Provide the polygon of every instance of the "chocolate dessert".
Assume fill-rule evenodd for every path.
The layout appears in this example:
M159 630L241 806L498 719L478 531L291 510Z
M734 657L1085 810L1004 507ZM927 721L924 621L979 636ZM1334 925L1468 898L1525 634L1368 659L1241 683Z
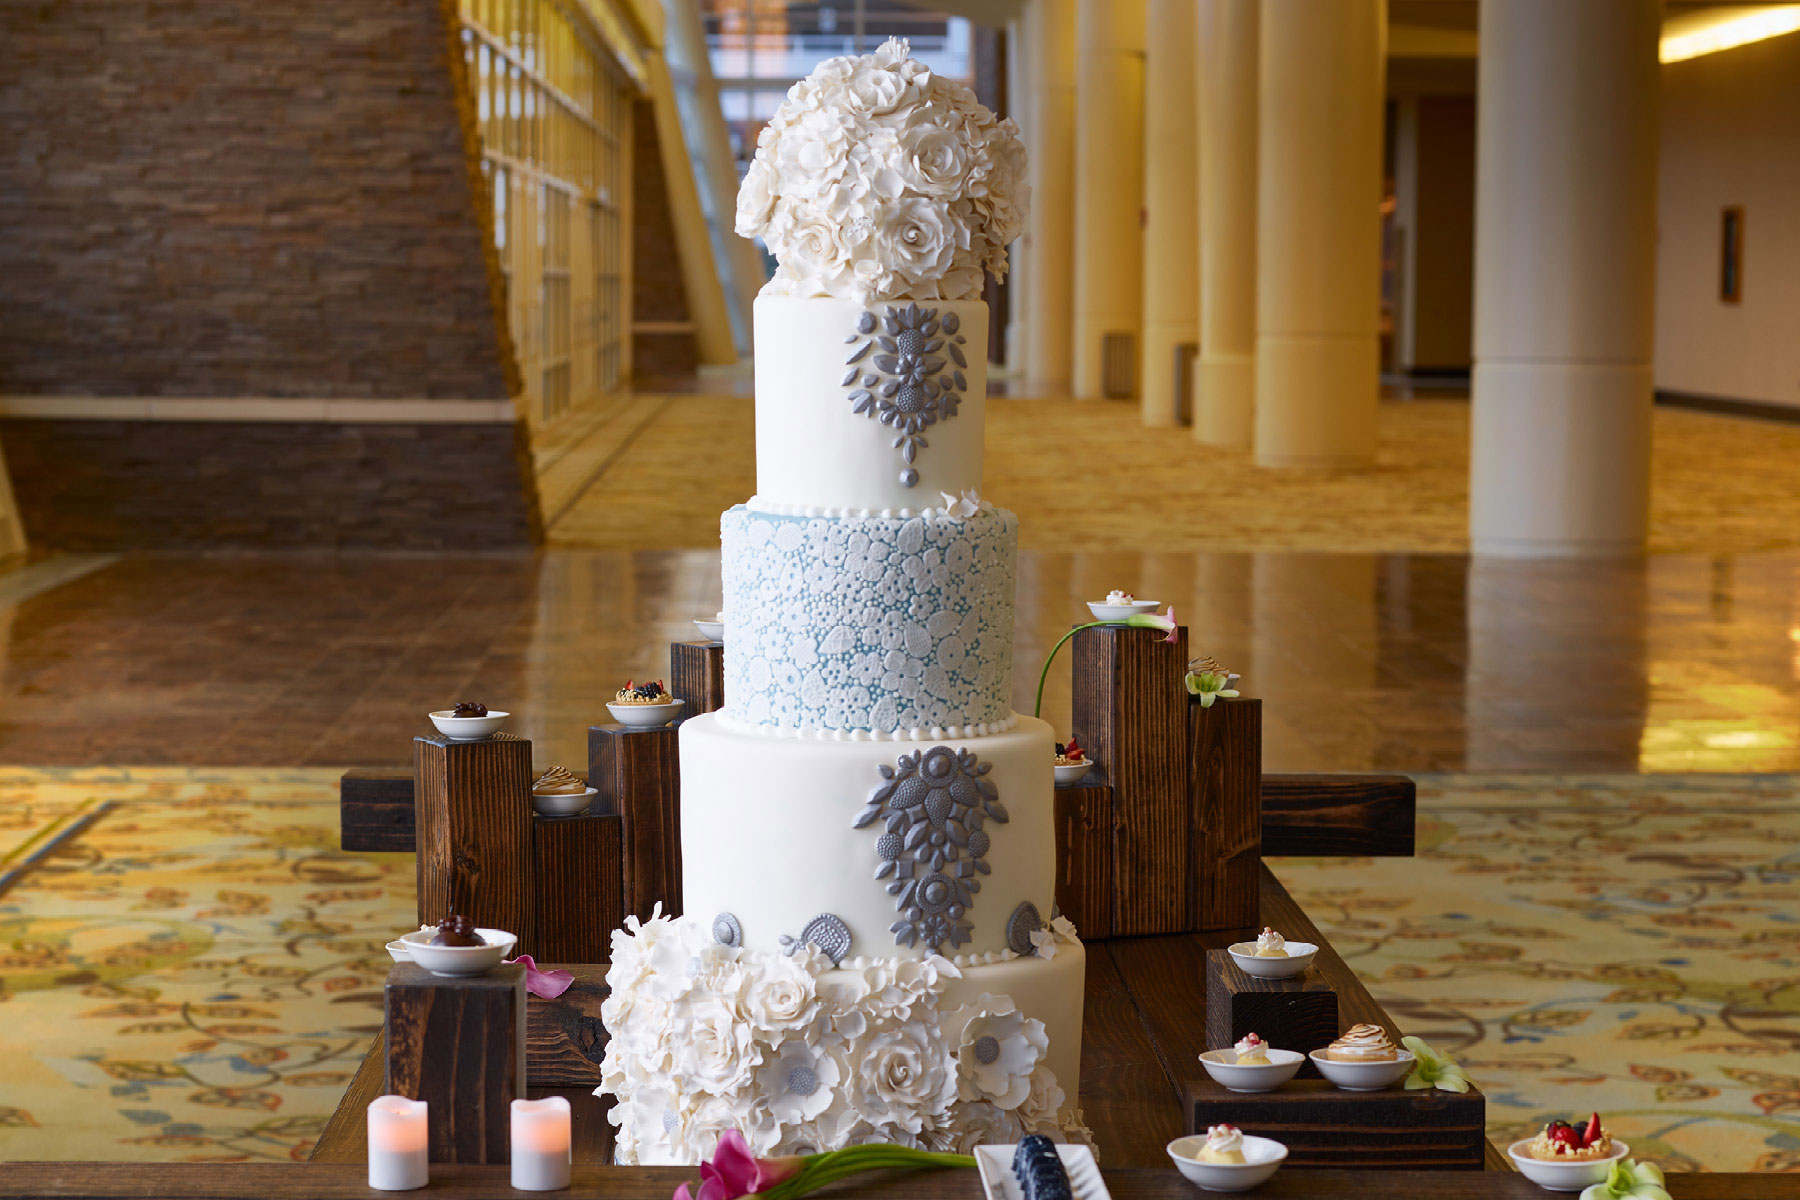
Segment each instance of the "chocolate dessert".
M457 704L451 714L454 718L479 718L488 716L488 710L485 705L477 702L464 701Z
M439 923L437 932L429 944L456 947L480 946L486 944L476 931L472 921L468 917L460 915L453 915L444 917Z

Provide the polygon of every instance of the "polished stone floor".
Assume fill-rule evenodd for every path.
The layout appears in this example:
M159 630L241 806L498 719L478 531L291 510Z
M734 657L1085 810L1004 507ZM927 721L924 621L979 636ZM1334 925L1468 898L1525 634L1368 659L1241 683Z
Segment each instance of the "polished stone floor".
M1029 712L1043 650L1081 614L1080 602L1115 586L1174 604L1193 644L1243 673L1245 692L1265 698L1266 763L1272 770L1800 770L1800 554L1656 555L1631 564L1474 562L1460 555L1030 549L1022 553L1015 703ZM626 678L664 675L669 640L689 636L691 618L717 609L717 551L551 550L536 556L135 556L91 562L79 578L0 593L0 761L12 764L372 765L404 763L427 710L470 697L516 713L512 730L535 739L538 764L583 762L586 725L604 718L603 702ZM1066 728L1067 662L1057 664L1044 715Z

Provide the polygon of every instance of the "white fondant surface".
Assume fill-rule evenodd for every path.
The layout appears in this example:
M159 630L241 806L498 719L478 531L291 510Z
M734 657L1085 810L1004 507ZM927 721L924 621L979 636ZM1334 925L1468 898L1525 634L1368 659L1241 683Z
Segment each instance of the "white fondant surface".
M911 731L995 726L1009 718L1018 521L1009 511L986 508L969 517L807 517L755 512L739 506L722 515L724 611L732 642L725 659L726 714L735 722L796 730L865 731L913 738Z
M851 931L850 956L925 958L934 947L898 945L890 928L902 915L876 870L883 861L876 847L886 823L854 826L870 794L885 782L880 769L936 744L967 750L992 769L983 777L995 786L1008 821L986 821L988 872L970 875L980 886L968 911L970 941L937 947L945 956L1006 950L1008 921L1018 904L1029 900L1047 920L1054 897L1053 732L1041 719L1023 717L1006 733L934 743L808 742L750 736L723 728L715 713L685 721L679 731L684 912L708 923L721 911L738 917L746 949L779 950L782 935L797 936L809 920L823 912L837 915Z
M966 382L955 414L928 426L910 467L919 474L915 486L903 486L899 476L909 465L894 446L898 430L873 415L857 412L850 396L870 373L886 379L886 373L869 370L881 348L866 353L852 384L844 382L852 366L846 361L865 339L857 335L859 319L868 312L883 320L889 308L909 302L864 304L830 297L801 298L763 295L754 304L757 495L771 505L860 510L915 510L942 504L941 492L960 494L981 484L984 436L988 308L982 301L924 301L920 307L956 315L965 369L949 364L931 378L960 369ZM942 347L928 357L946 358Z

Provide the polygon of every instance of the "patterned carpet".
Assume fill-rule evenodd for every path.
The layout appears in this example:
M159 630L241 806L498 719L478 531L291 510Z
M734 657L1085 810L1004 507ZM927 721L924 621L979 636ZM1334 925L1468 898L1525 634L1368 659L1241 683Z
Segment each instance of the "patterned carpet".
M1501 777L1440 776L1424 779L1418 860L1280 861L1276 869L1407 1029L1459 1054L1490 1095L1490 1132L1503 1138L1553 1115L1599 1108L1637 1149L1675 1169L1800 1169L1800 1075L1794 1074L1800 1011L1800 826L1794 776ZM303 1159L379 1022L385 939L412 921L413 865L408 855L345 855L336 850L335 771L0 770L0 856L81 805L111 799L118 807L0 897L0 1159L231 1160Z

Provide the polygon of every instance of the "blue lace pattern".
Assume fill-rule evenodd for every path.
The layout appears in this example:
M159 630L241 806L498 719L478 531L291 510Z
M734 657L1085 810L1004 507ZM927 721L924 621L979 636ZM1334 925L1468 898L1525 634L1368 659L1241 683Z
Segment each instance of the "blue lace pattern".
M881 734L997 723L1009 717L1018 519L1009 511L987 508L970 517L820 517L777 515L737 506L721 517L726 624L726 716L746 724L804 730L868 731Z

